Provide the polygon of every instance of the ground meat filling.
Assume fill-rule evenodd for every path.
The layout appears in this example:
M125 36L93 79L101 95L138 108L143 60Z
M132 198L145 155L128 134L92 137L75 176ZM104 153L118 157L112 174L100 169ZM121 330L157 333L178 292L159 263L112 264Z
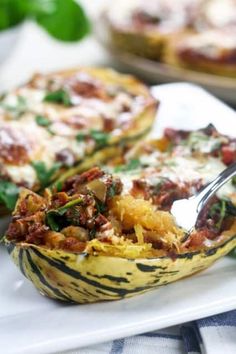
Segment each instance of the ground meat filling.
M93 79L86 75L81 75L81 74L76 77L71 78L67 80L66 79L65 86L72 97L76 96L84 98L95 98L100 99L106 101L110 99L111 98L107 93L105 87L99 82Z
M208 142L212 142L211 147L208 151L204 150L200 152L206 155L216 157L221 159L224 164L229 165L236 161L236 138L231 138L225 135L220 134L212 124L209 124L206 128L198 130L197 133L199 134L198 139L202 139L204 144ZM188 146L192 152L200 150L198 144L197 147L194 146L192 137L195 132L189 131L177 130L170 128L166 128L164 134L165 138L167 138L173 150L181 145Z
M212 125L195 132L178 131L173 129L166 129L165 134L165 151L152 155L155 150L154 142L150 149L144 142L145 161L154 162L154 166L142 165L142 161L132 160L128 164L112 167L105 170L95 167L79 175L75 175L67 180L54 191L46 190L44 198L29 191L24 191L19 200L11 223L7 232L7 239L16 242L25 242L56 249L62 249L73 252L82 252L91 241L98 240L105 244L116 245L123 241L139 245L143 244L151 246L153 250L163 251L172 256L180 252L199 249L206 247L219 240L223 232L230 229L235 219L236 209L230 199L214 197L201 214L195 229L191 234L186 236L185 231L179 228L169 212L174 201L193 195L203 187L203 180L194 177L192 181L179 178L175 179L175 173L172 178L163 177L161 173L177 166L162 165L163 155L166 163L169 155L171 162L174 155L178 158L177 152L187 153L187 159L197 154L221 158L226 164L236 160L234 139L219 134ZM149 152L152 160L147 160ZM230 148L233 155L229 155Z
M119 195L122 189L122 184L120 180L107 174L98 168L94 168L82 174L69 179L64 185L61 191L47 196L43 198L31 192L23 198L18 204L11 223L7 232L8 239L17 242L23 242L32 243L38 245L46 245L71 250L81 250L82 244L85 248L85 243L94 237L96 233L103 232L111 228L111 224L107 217L108 202L114 195Z
M147 200L152 200L152 203L162 210L170 211L172 205L175 200L187 198L193 195L193 191L195 192L199 191L202 186L202 184L198 181L191 183L183 183L179 184L172 181L166 178L161 181L161 182L154 186L153 185L149 185L146 181L141 179L133 181L133 186L130 192L134 197L141 197Z

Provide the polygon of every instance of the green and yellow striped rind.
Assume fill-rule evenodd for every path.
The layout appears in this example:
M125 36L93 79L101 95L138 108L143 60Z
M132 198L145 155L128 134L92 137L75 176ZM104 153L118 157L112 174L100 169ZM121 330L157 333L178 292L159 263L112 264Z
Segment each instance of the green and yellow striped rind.
M177 255L175 261L167 256L157 258L145 259L130 259L117 257L71 253L59 250L52 250L34 245L24 244L16 244L6 241L7 248L13 260L27 278L32 281L36 288L43 294L49 297L65 301L80 303L88 303L109 300L116 300L140 294L162 285L167 284L200 271L208 267L215 261L229 252L236 246L236 235L233 235L222 243L217 246L205 250L186 253Z
M166 36L162 34L155 31L143 32L140 31L126 30L112 26L110 23L109 27L110 35L110 44L113 48L117 48L124 51L146 58L157 61L160 61L163 51L164 43L165 45Z

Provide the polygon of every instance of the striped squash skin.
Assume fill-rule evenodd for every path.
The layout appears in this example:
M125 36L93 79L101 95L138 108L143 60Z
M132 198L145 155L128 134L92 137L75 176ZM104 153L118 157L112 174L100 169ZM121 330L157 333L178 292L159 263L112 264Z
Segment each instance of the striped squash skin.
M6 241L7 248L13 260L27 278L32 281L36 288L43 294L51 298L57 299L70 302L83 303L88 303L106 300L116 300L140 294L162 285L167 284L200 271L208 267L218 259L231 251L236 245L235 227L228 236L227 240L223 243L217 246L204 251L199 251L181 254L174 260L167 256L163 257L148 259L128 259L119 257L86 255L85 253L78 254L65 252L60 250L52 250L33 245L25 244L14 244Z
M111 45L114 49L118 48L119 50L123 51L156 61L160 61L162 55L164 44L167 39L167 35L155 32L137 32L130 30L131 31L126 31L122 29L119 29L110 25L109 29L110 31L110 39Z

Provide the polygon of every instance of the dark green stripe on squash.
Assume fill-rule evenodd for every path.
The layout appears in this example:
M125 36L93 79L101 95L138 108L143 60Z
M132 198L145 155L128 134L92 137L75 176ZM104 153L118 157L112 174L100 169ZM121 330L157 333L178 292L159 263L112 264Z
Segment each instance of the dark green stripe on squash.
M66 266L64 262L57 260L53 258L49 258L42 254L36 249L35 248L31 250L40 258L44 260L53 267L54 267L64 273L74 278L82 281L99 289L99 288L116 294L119 296L123 297L127 295L146 290L150 288L149 286L139 287L129 290L122 288L113 288L113 287L102 284L94 280L84 277L81 273L70 268ZM108 292L107 295L111 295Z
M118 277L110 275L99 275L93 274L89 272L87 272L88 275L94 277L98 279L105 279L109 280L113 282L120 283L124 282L125 283L129 283L128 279L127 279L123 277Z
M22 249L20 249L19 252L19 267L22 273L25 277L27 277L24 269L24 258L23 260L24 256L23 258L24 254L24 250Z
M14 245L7 241L7 246L15 262L40 291L51 297L71 302L73 298L77 302L92 302L104 300L115 300L147 291L161 285L166 284L204 269L235 246L236 235L233 235L221 244L206 250L192 252L176 255L175 259L165 256L148 259L131 259L116 257L93 256L86 253L78 254L70 253L66 254L64 251L54 250L48 250L32 245L21 244ZM26 256L28 254L31 262L34 262L35 268L30 264ZM109 272L109 264L111 264L111 268ZM11 250L15 248L15 253ZM112 270L114 267L114 274Z
M137 263L136 266L140 271L145 272L155 272L155 270L160 269L164 269L162 270L166 269L166 267L156 266L152 266L140 263Z
M66 296L57 289L53 287L49 284L33 261L30 254L29 250L24 250L25 254L26 252L26 257L29 264L33 273L37 276L39 280L42 284L56 295L56 296L65 301L71 301L71 298L67 296Z
M10 255L11 255L15 248L15 245L12 243L7 243L6 246L7 246L7 250L9 254Z

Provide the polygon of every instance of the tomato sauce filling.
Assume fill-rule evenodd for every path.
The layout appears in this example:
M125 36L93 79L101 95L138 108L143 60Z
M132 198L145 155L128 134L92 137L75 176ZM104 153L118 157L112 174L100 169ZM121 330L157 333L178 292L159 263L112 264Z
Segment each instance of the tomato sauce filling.
M2 126L4 127L0 127L0 162L12 164L17 165L21 165L26 163L30 160L29 154L31 147L29 141L26 136L22 133L11 128L6 126Z
M154 186L150 177L150 166L145 165L137 167L137 161L131 160L128 164L103 168L95 167L79 175L73 176L52 191L46 190L44 197L38 195L26 190L22 192L7 233L7 239L14 242L24 242L54 249L61 249L72 252L84 252L90 241L96 239L105 244L118 245L122 242L127 242L135 245L148 244L152 249L162 251L170 255L174 258L176 254L209 247L220 239L223 232L230 229L235 219L236 213L236 208L229 198L214 197L201 214L195 229L188 235L176 225L169 211L175 200L185 198L197 193L204 185L204 181L199 179L192 182L186 182L179 183L167 178L162 178L160 184L159 173L165 171L166 165L162 170L160 166L151 169L157 172L158 183ZM164 132L165 148L156 159L158 163L169 158L177 157L179 151L186 154L203 155L227 163L231 162L224 153L225 149L234 146L234 140L218 133L214 127L211 125L196 132L176 130L168 128ZM153 144L146 141L140 149L151 155L156 147L163 145L163 140ZM195 144L196 133L199 139L205 140L203 146ZM129 190L125 187L126 179L130 173L132 178L129 183ZM234 154L231 160L235 161Z

